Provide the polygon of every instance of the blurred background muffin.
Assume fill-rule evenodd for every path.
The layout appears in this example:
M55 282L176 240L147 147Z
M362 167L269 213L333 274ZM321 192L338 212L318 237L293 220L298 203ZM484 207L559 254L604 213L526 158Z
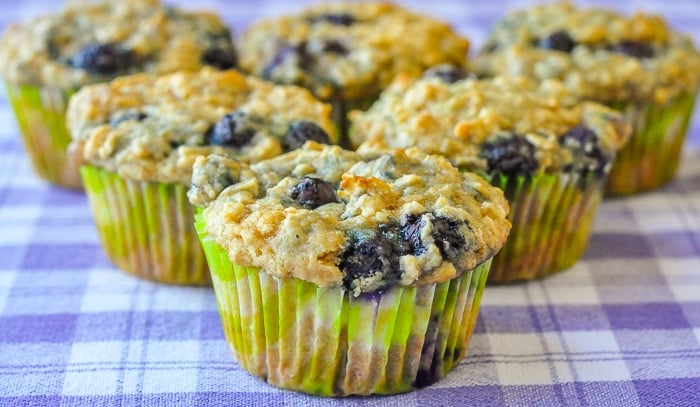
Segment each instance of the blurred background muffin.
M598 8L578 8L566 2L531 7L512 12L496 25L473 64L479 75L524 75L539 81L551 78L560 79L581 98L597 101L622 111L633 126L631 141L620 151L611 172L607 187L608 192L614 194L631 194L659 187L673 178L679 163L681 151L693 110L700 76L700 56L691 38L673 31L660 16L638 12L628 16L609 10Z
M160 4L155 0L126 0L113 2L107 1L70 2L59 12L34 18L23 23L8 26L0 39L0 74L6 83L8 98L14 110L24 141L25 146L37 174L48 181L63 186L77 188L81 186L77 168L65 156L70 137L66 130L64 117L68 101L73 93L86 84L108 81L120 75L142 72L160 74L182 70L197 70L207 65L224 70L234 67L237 59L229 30L214 13L192 12Z
M308 88L318 97L334 106L334 117L342 135L346 129L346 112L355 109L366 109L399 71L418 74L428 67L441 63L465 65L469 43L446 24L423 14L414 13L398 5L374 2L352 3L319 3L284 16L266 18L252 24L242 35L237 44L241 52L240 66L247 72L278 83L301 85Z

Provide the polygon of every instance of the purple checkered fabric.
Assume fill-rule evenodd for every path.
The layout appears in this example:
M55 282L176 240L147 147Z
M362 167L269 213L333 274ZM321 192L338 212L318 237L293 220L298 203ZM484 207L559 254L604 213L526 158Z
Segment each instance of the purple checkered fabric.
M633 198L605 200L598 215L590 245L582 261L568 271L542 281L503 287L487 287L479 320L466 357L445 379L428 388L404 395L334 400L338 405L417 406L437 405L638 406L700 406L700 123L695 121L676 180L662 190ZM0 406L118 405L253 405L257 406L326 405L331 401L273 388L245 373L234 361L224 340L212 289L161 286L136 279L116 270L102 253L84 195L49 186L33 175L21 144L15 122L3 94L0 103ZM439 2L407 1L407 5L451 22L478 47L490 26L509 7L526 5L528 0L467 3L456 0ZM640 1L622 0L606 2L625 12L640 8L664 14L673 26L694 36L700 43L700 4L695 0ZM280 1L206 0L195 7L219 10L238 32L257 17L292 10L299 4ZM0 1L0 27L61 6L54 1Z

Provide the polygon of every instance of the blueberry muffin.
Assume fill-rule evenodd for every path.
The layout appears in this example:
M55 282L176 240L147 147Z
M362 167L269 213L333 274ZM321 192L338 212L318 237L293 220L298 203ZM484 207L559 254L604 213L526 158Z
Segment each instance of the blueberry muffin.
M502 247L511 226L506 219L508 206L501 191L476 175L460 171L443 158L411 149L364 156L340 148L310 142L300 149L250 166L217 154L197 159L189 195L191 202L203 208L196 224L210 266L225 335L241 367L276 386L326 396L403 392L428 385L443 377L464 355L476 318L491 258Z
M254 162L296 149L308 140L327 143L336 138L330 115L330 106L318 101L305 88L278 86L250 77L246 77L234 70L222 71L208 68L197 72L184 71L157 77L149 74L126 76L107 83L86 86L75 94L69 104L67 122L74 140L69 147L69 156L80 166L84 184L103 246L111 260L123 270L159 282L183 284L206 284L210 279L192 223L192 209L186 198L186 191L190 184L193 163L198 156L216 153L234 157L243 162Z
M419 73L428 67L441 63L464 64L469 44L448 26L431 18L408 11L399 6L386 3L347 3L316 4L295 14L262 20L244 32L238 44L241 51L241 68L248 72L278 83L300 85L309 89L320 98L333 104L335 118L342 133L346 129L345 114L349 109L366 109L398 72Z
M367 112L352 112L352 140L357 144L363 142L358 151L362 152L415 146L431 154L441 154L460 169L481 173L495 185L503 189L511 206L510 218L513 228L504 248L494 259L490 277L492 282L505 282L538 278L569 267L583 254L588 238L592 220L602 196L605 181L616 153L627 137L629 129L618 112L591 102L582 103L559 81L544 81L539 85L525 78L499 77L481 80L445 66L428 71L421 79L401 75Z
M71 95L85 84L109 81L116 76L140 72L161 74L181 70L197 70L207 65L220 69L230 69L237 64L230 33L215 14L183 11L177 8L164 6L153 0L127 0L120 1L72 2L56 14L41 16L20 24L10 25L0 39L0 74L6 83L9 100L12 105L31 160L36 171L42 178L59 185L76 188L81 187L79 173L66 158L66 148L71 139L65 126L66 105Z
M597 101L622 111L633 126L630 142L620 151L612 169L607 186L607 192L615 194L630 194L655 188L671 180L676 171L696 96L700 74L700 55L690 38L675 32L659 16L640 13L625 17L613 11L596 8L579 8L567 3L536 6L511 13L496 25L473 65L480 75L525 75L539 81L552 78L560 79L581 98Z

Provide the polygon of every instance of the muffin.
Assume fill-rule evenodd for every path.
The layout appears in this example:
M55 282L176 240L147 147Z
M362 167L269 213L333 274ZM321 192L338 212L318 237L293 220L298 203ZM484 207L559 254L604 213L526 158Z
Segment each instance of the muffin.
M605 180L616 152L624 142L629 130L620 113L591 102L580 103L559 81L544 81L539 85L525 78L501 77L479 80L460 71L450 71L449 67L438 67L417 79L401 75L367 112L352 112L352 140L357 144L363 142L358 151L362 152L415 146L431 154L441 154L458 168L483 174L493 184L503 189L511 207L509 219L514 227L502 251L494 258L490 276L491 282L506 282L538 278L568 267L575 263L585 250L593 218L602 196Z
M243 70L277 83L298 85L308 88L318 97L332 104L335 121L344 135L346 127L346 112L352 109L366 109L398 72L419 73L426 68L440 63L465 64L469 43L445 24L428 17L411 12L393 4L365 2L361 3L333 3L313 5L296 14L261 20L244 32L237 44L241 52L240 66Z
M185 71L157 77L150 74L139 74L119 78L111 82L83 87L70 101L67 119L73 141L69 147L71 159L79 166L102 244L109 258L122 270L158 282L181 284L208 284L210 277L193 225L193 211L186 198L195 157L212 153L224 154L248 163L272 157L297 148L307 140L326 142L337 139L330 116L330 106L317 100L305 89L288 86L278 86L250 77L246 77L233 70L221 71L207 68L197 72Z
M182 70L197 70L204 66L226 69L234 67L236 60L230 32L213 13L189 12L159 4L156 0L126 0L122 1L71 2L58 14L41 16L21 24L9 26L0 39L0 74L6 83L8 98L14 110L25 145L35 170L39 176L55 184L75 188L81 188L79 172L67 159L66 152L70 139L65 123L67 103L72 94L84 85L108 81L117 76L139 72L166 73Z
M213 284L227 341L241 367L274 386L325 396L336 396L401 393L431 384L445 375L463 356L473 330L490 261L506 239L510 225L506 219L508 207L502 192L475 174L460 172L442 157L427 155L416 149L399 150L368 157L333 146L308 142L304 148L250 166L222 156L199 157L195 162L190 201L203 208L196 223L212 274Z
M484 48L474 62L474 67L480 75L524 75L540 81L552 78L560 79L581 98L596 101L622 111L633 127L630 142L620 151L612 169L606 191L612 194L631 194L656 188L671 180L675 174L695 101L700 73L700 56L690 38L675 32L658 16L639 13L629 16L598 8L577 8L567 3L537 6L511 13L495 26Z

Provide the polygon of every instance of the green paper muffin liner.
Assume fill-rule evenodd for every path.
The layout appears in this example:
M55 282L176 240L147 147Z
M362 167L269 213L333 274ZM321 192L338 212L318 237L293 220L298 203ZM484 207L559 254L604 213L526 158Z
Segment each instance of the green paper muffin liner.
M71 140L70 135L66 127L65 118L68 101L72 93L54 87L20 86L6 84L8 99L13 109L23 138L24 144L36 173L41 177L52 183L65 187L74 188L81 188L81 181L77 166L73 165L67 158L67 147Z
M481 297L488 273L490 260L450 281L419 287L394 287L379 293L364 294L356 298L340 287L322 287L299 279L274 277L253 267L245 267L231 263L225 250L206 234L203 216L196 215L196 227L211 270L213 285L226 339L238 363L248 372L275 386L323 396L338 396L399 393L426 386L445 376L464 355L476 321Z
M210 285L210 277L205 258L192 222L193 208L186 197L186 185L127 180L113 173L93 166L87 165L80 168L86 192L103 248L113 263L122 270L140 277L160 283L191 285Z
M575 173L561 173L559 174L542 174L530 177L519 176L515 177L500 175L491 180L492 184L502 189L511 206L508 217L513 226L502 250L494 257L489 277L489 283L503 283L540 278L572 266L583 254L588 242L594 217L604 192L605 179L591 174L583 176Z
M681 156L682 146L687 133L695 102L695 93L689 93L681 96L662 106L657 106L651 103L615 103L610 106L621 111L634 127L629 141L618 153L613 165L606 188L606 193L619 195L632 194L656 188L670 181L675 175Z

